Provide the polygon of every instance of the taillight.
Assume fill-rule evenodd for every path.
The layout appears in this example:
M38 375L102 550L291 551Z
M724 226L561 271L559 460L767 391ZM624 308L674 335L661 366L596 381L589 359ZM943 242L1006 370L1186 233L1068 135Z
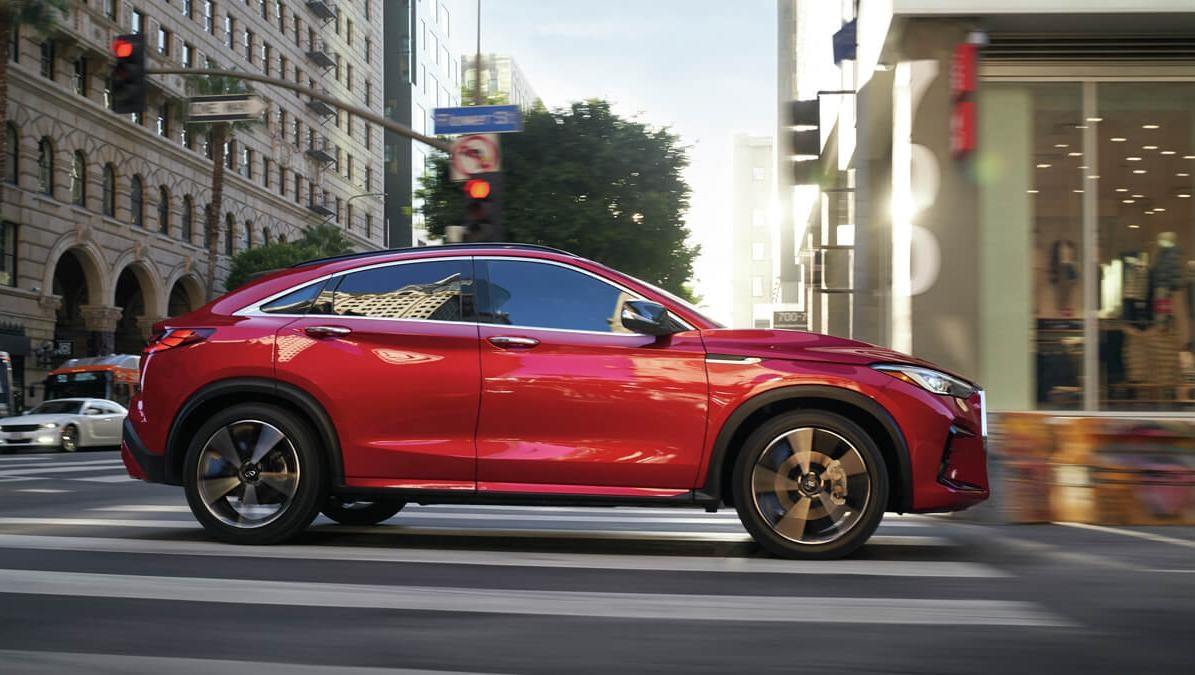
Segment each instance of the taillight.
M143 351L143 355L148 355L154 353L202 341L213 333L213 329L167 329L162 333L152 338Z

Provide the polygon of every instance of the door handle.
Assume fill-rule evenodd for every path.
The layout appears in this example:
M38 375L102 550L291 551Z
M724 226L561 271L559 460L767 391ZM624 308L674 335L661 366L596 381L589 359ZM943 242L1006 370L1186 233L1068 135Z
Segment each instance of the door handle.
M307 335L318 338L341 337L348 335L353 331L350 328L341 326L321 325L315 326L307 326L304 330Z
M541 344L539 340L533 338L509 336L495 336L487 339L494 346L505 349L529 349Z

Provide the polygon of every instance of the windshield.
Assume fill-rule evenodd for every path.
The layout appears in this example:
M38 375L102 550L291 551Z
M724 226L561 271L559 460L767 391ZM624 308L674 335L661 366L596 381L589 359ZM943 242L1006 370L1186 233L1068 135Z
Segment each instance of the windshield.
M81 401L54 400L43 402L32 410L29 414L78 414L82 403Z

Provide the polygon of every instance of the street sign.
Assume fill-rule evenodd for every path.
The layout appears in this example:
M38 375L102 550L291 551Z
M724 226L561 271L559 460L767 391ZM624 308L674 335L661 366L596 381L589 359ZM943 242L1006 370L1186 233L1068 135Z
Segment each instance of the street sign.
M456 181L468 180L473 175L500 171L501 165L498 137L494 134L472 134L458 138L453 142L451 154L451 180Z
M808 314L804 311L773 311L773 328L778 329L786 329L807 330L808 326Z
M253 120L258 118L266 111L268 106L260 97L249 94L199 96L190 98L189 120L195 122L220 122Z
M520 108L515 105L497 105L493 106L477 106L450 108L434 108L434 134L461 134L517 132L522 130L522 118Z

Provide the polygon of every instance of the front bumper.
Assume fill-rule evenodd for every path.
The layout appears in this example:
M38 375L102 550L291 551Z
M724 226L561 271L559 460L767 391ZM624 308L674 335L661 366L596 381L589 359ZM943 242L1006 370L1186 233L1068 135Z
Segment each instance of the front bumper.
M163 456L154 454L148 451L134 429L130 420L126 418L123 425L121 448L121 458L129 474L133 478L150 482L160 483L165 482L165 461Z
M25 432L0 432L0 448L9 449L7 448L18 449L41 448L48 449L57 448L61 443L61 433L59 428L52 429L41 429Z

